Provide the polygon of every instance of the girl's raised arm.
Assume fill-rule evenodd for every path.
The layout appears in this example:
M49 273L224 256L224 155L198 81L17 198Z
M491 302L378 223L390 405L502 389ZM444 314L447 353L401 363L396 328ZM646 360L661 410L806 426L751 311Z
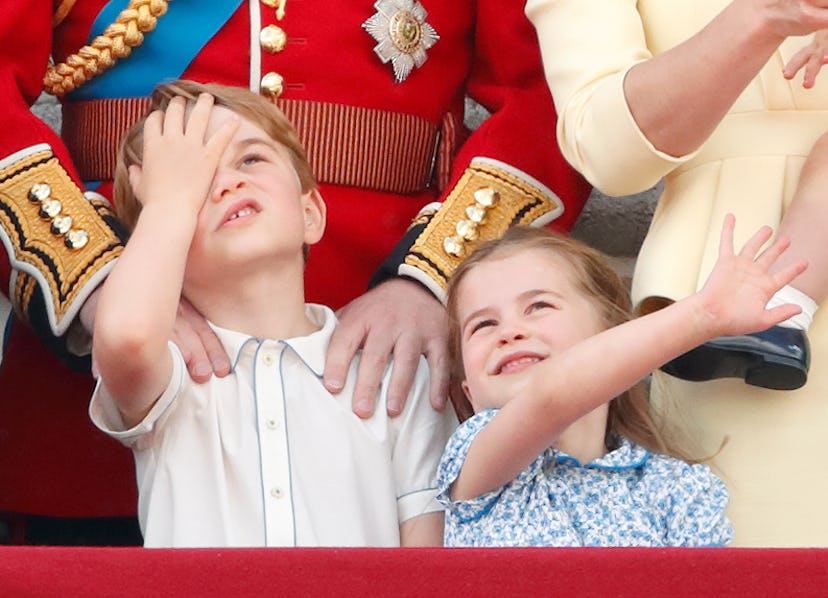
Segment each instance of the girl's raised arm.
M573 422L617 396L669 360L710 339L722 335L742 334L763 330L795 314L799 308L793 305L783 305L770 310L764 309L772 295L805 269L806 263L800 262L777 274L767 271L788 246L787 239L779 238L765 250L760 249L772 234L768 226L758 231L737 255L733 250L734 217L728 214L723 227L719 258L705 286L698 292L663 309L604 331L534 365L526 371L525 383L473 441L461 471L451 490L452 499L469 499L510 482L543 451L554 443Z

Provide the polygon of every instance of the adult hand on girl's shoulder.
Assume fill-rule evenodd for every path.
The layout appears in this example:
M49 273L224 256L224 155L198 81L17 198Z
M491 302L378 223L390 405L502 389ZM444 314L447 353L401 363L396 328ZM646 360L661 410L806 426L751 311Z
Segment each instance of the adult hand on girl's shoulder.
M388 414L394 416L402 411L416 372L420 356L424 355L429 365L431 405L437 410L444 409L448 388L447 330L444 307L436 298L417 283L403 279L393 279L381 284L348 304L337 312L339 322L329 344L324 375L325 386L332 394L341 391L351 362L358 350L362 350L355 391L352 400L353 411L365 419L373 414L386 366L393 355L393 367L387 395Z
M711 325L713 336L745 334L764 330L798 313L798 306L787 304L766 310L766 305L773 295L805 270L807 263L801 260L775 272L773 266L790 245L789 239L781 235L765 249L761 249L773 234L769 226L761 227L745 244L739 253L734 252L733 240L735 221L733 214L727 214L723 225L719 249L719 256L704 286L696 295L700 301L702 323Z

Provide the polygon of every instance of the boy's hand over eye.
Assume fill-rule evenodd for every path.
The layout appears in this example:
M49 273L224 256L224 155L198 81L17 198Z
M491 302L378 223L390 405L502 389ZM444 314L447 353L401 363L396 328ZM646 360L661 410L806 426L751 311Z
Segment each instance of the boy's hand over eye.
M197 215L207 196L220 159L239 125L238 117L231 118L220 126L212 135L206 136L214 100L209 94L201 94L188 116L184 98L176 97L170 101L165 111L155 111L147 117L144 127L143 166L132 165L129 170L130 183L137 197L145 208L155 202L164 202L165 209L174 210L178 205Z

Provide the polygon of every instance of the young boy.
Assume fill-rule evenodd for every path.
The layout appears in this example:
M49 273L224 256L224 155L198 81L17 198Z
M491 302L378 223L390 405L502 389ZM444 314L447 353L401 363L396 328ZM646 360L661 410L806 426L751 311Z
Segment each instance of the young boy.
M441 544L442 509L435 501L434 472L454 422L452 414L435 412L429 405L427 375L423 363L402 414L390 420L379 407L372 418L363 421L350 410L356 364L342 394L330 395L322 385L325 349L337 321L330 308L304 303L303 276L307 247L322 238L326 209L291 125L271 102L245 89L181 82L161 86L153 96L154 111L125 136L116 176L116 203L121 216L135 231L102 290L95 323L93 354L100 376L89 410L95 424L134 450L139 490L139 517L146 546L380 546ZM211 322L234 365L231 375L199 385L188 378L182 355L169 339L179 298L182 294Z

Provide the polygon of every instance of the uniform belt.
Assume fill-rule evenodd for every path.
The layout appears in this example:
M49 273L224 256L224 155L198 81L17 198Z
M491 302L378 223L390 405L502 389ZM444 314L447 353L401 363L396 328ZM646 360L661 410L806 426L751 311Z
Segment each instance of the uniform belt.
M324 102L282 99L275 102L293 123L306 150L311 168L320 183L350 186L394 193L412 193L421 191L430 185L439 139L439 128L428 120L413 115ZM63 110L62 136L74 160L80 176L85 181L112 180L119 141L126 130L146 113L149 107L149 98L124 99L108 99L66 103Z

